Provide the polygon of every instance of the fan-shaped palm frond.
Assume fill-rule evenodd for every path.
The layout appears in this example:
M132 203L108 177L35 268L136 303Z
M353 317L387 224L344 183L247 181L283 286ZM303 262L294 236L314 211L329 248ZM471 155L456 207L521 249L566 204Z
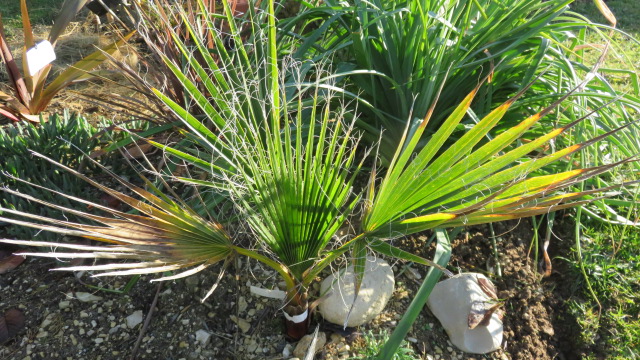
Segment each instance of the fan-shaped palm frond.
M128 259L142 260L140 262L112 262L108 264L68 267L60 270L86 270L103 271L94 276L145 274L192 268L182 273L159 279L164 280L173 279L190 275L202 270L216 262L230 258L234 253L232 240L219 224L204 219L184 206L159 193L155 194L128 182L112 174L117 181L144 201L111 189L92 180L72 169L54 162L43 155L33 154L48 160L79 177L140 213L137 214L126 213L103 205L55 191L35 184L30 185L105 212L113 216L107 217L60 206L7 188L1 189L24 199L84 218L100 225L90 225L54 219L5 208L0 208L0 212L24 217L32 221L24 221L4 216L0 218L9 223L100 241L113 245L101 246L91 246L62 243L9 240L1 240L6 243L35 246L46 246L82 251L80 252L46 252L24 253L24 255L63 258ZM15 177L14 180L26 182Z

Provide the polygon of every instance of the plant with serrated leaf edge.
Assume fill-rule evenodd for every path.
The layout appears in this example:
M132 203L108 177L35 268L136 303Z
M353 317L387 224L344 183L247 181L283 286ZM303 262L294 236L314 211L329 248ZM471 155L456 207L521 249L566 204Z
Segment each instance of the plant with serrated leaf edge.
M143 261L62 268L66 270L106 271L95 276L141 274L187 269L180 273L158 279L167 280L191 275L219 261L228 261L235 256L250 257L277 271L286 283L287 290L284 308L290 337L298 338L306 333L309 320L309 285L338 257L350 252L356 269L356 290L362 278L366 253L370 251L435 267L431 261L393 246L390 240L425 230L486 223L541 214L593 201L584 197L612 189L617 186L578 192L559 191L635 158L608 165L539 176L529 174L621 130L624 126L609 133L541 157L526 157L534 150L565 132L580 121L556 129L530 142L516 146L516 141L533 125L556 107L557 103L528 118L485 143L479 143L501 119L517 97L496 108L446 150L440 151L443 143L462 120L476 95L477 88L460 103L426 144L418 149L418 143L433 111L433 106L417 129L409 135L407 128L385 175L378 182L375 168L365 191L351 195L353 180L361 168L354 160L358 137L320 94L327 86L310 87L291 96L276 54L275 22L272 16L266 16L266 26L256 22L249 43L237 42L235 51L217 49L223 68L195 69L207 78L203 78L211 99L187 82L184 86L218 132L212 131L167 97L157 94L184 122L198 147L191 152L156 144L172 155L210 173L211 180L180 178L180 180L221 189L234 199L236 210L243 215L264 251L239 246L220 223L229 220L223 212L207 221L186 206L176 193L170 199L143 177L149 191L115 177L143 201L105 187L70 169L65 168L140 212L134 215L90 204L116 217L96 216L58 206L6 189L15 195L84 217L104 225L92 226L55 220L21 212L2 209L8 213L36 221L0 218L10 223L94 239L112 244L107 246L85 246L72 244L5 240L1 242L24 245L49 246L78 250L66 253L25 253L34 256L136 259ZM349 218L359 224L351 237L341 242L333 241L333 237ZM196 48L205 59L212 56L209 48ZM231 16L227 15L233 36L238 36ZM241 74L243 82L233 83L233 74ZM215 90L236 87L236 92L223 93ZM273 14L273 1L269 1L267 15ZM171 67L179 78L180 69L172 63ZM89 204L86 200L67 196L73 200ZM355 211L361 202L365 212ZM191 33L197 45L203 43Z
M0 91L0 114L16 122L24 119L33 122L39 122L39 114L47 108L53 97L70 84L91 78L88 72L94 69L106 60L106 54L111 55L132 36L134 32L129 33L120 40L114 43L96 51L80 60L58 75L54 80L47 84L47 77L53 65L48 64L31 76L27 72L28 67L26 54L27 50L32 48L36 45L27 7L26 0L20 0L24 38L24 44L22 55L22 73L18 66L12 53L9 48L4 31L1 14L0 15L0 56L7 70L13 95ZM76 14L88 0L69 0L64 3L59 15L52 27L47 40L55 47L56 42Z

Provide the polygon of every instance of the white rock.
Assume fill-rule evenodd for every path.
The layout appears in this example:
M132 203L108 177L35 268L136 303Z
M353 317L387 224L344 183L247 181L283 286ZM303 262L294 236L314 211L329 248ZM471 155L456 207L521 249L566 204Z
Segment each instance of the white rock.
M210 340L211 335L208 331L204 330L197 330L195 336L196 340L202 347L206 347L208 344Z
M255 339L251 339L246 345L245 350L246 348L247 353L251 353L255 352L258 348L258 345Z
M126 324L127 328L132 329L142 322L143 318L143 315L142 310L137 310L132 314L126 317Z
M379 258L367 257L364 276L358 296L347 323L349 327L359 326L372 320L382 311L393 293L395 284L393 272L389 264ZM353 266L349 266L342 276L335 273L324 280L321 285L321 294L325 294L329 288L331 293L318 307L319 311L326 320L335 324L343 325L352 305L355 291Z
M293 352L294 357L300 358L304 358L306 354L313 339L313 334L309 335L305 335L302 339L300 339L295 348ZM317 338L315 346L315 354L321 351L326 343L326 334L323 332L319 332Z
M82 302L93 302L102 300L104 298L91 294L92 293L80 292L76 292L75 294L75 298Z
M463 273L436 284L428 300L428 306L447 332L452 343L461 350L469 353L484 354L498 349L502 343L503 335L503 325L498 315L494 312L488 325L484 327L480 325L473 329L468 329L468 317L473 303L477 301L491 303L491 300L478 285L477 278L483 278L490 282L484 275L476 273Z

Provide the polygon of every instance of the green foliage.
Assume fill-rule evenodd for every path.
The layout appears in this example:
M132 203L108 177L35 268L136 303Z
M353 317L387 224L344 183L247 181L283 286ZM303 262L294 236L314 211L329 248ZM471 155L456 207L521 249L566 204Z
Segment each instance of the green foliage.
M506 101L482 114L471 110L475 101L484 102L486 85L480 70L470 72L464 86L475 80L467 92L456 93L458 101L442 94L444 105L436 101L439 87L449 83L443 78L436 79L423 113L401 123L392 147L386 149L386 167L378 173L377 157L365 184L356 182L368 149L359 144L360 133L352 131L354 123L362 124L357 108L344 101L349 91L336 86L336 69L291 55L306 46L303 38L279 36L273 1L264 1L259 9L250 8L242 18L237 18L225 0L223 14L211 14L202 1L196 14L174 9L184 29L169 32L180 57L161 57L190 100L181 105L173 95L152 90L183 124L185 139L174 146L147 140L176 161L200 173L166 174L158 180L170 197L143 176L146 189L111 175L134 196L111 189L67 167L61 167L133 208L136 215L100 207L114 217L103 217L39 202L102 224L91 226L37 217L23 211L8 211L7 222L91 238L112 244L100 247L55 244L60 247L89 252L62 254L68 257L80 256L137 259L141 262L72 267L66 269L106 271L100 275L124 275L187 269L164 280L187 276L220 261L228 262L235 256L249 256L276 270L286 282L288 292L284 310L290 315L300 315L308 309L308 285L337 258L349 254L356 268L356 290L363 276L365 255L371 251L433 267L413 307L381 357L390 358L421 308L451 252L443 229L531 216L588 203L601 194L619 188L619 182L572 193L564 190L636 159L629 157L592 168L587 161L574 170L570 156L611 136L622 134L631 124L616 124L605 131L587 134L575 145L538 150L573 130L594 113L578 114L557 126L537 126L573 94L569 91L546 102L532 103L515 117L511 109L539 84L511 80L521 92L505 94ZM210 212L198 215L165 181L167 177L201 188L213 189L218 202L232 204L226 209L202 206ZM437 231L439 247L433 262L395 247L394 239L430 229ZM405 26L395 15L414 16L443 37L453 32L443 19L420 10L418 1L409 3L417 15L409 15L405 9L382 14L390 29ZM396 86L409 84L406 79L370 96L412 98ZM456 16L478 16L476 23L482 19L484 8L461 6L450 11ZM238 245L232 230L248 227L251 243ZM366 10L355 8L370 35L377 35ZM18 216L48 222L50 227L14 218ZM3 239L7 243L40 246L47 244ZM338 229L349 224L348 236L337 239ZM384 54L373 45L367 52L377 59ZM449 45L434 43L440 58ZM506 42L497 54L514 50ZM539 26L549 23L543 11ZM389 112L371 101L373 109ZM536 19L523 26L536 28ZM397 42L390 32L389 45ZM444 61L436 72L442 76ZM97 208L100 204L79 201ZM364 37L363 44L377 37ZM518 32L508 27L504 34ZM52 252L40 256L62 256ZM158 173L148 162L150 172Z
M375 359L376 356L387 342L389 338L388 332L383 330L380 334L375 334L371 331L368 331L363 334L364 346L359 352L358 357L351 359L365 359L370 360ZM415 353L411 346L408 342L403 340L396 352L389 360L416 360L420 359L419 355Z
M563 110L543 119L522 136L525 141L535 139L554 127L571 123L595 109L601 109L576 126L574 130L555 140L560 148L578 143L632 121L640 108L639 90L629 93L619 93L606 77L596 76L587 83L580 84L597 60L583 56L590 48L602 49L611 38L604 27L568 10L572 0L539 1L535 0L489 1L434 0L430 1L374 1L324 2L327 6L307 7L299 16L281 21L283 29L300 39L300 50L291 52L299 58L334 58L346 87L367 104L368 116L360 117L356 123L364 132L364 139L373 143L381 142L379 152L386 164L390 161L408 123L410 134L415 131L431 106L437 104L424 132L421 145L426 143L456 106L475 87L482 76L491 74L491 79L480 87L466 119L462 121L442 147L447 147L488 113L514 95L525 85L537 78L528 91L520 97L482 142L512 127L523 118L571 93L561 106ZM634 127L612 140L608 147L621 149L608 161L616 161L640 152L638 128ZM598 147L588 150L583 166L599 165L604 163ZM604 73L629 74L638 82L632 68L615 66L600 70ZM570 169L565 164L563 169L545 167L544 172L550 173ZM317 26L318 19L322 19L322 26ZM574 91L580 85L582 90Z
M20 123L13 126L7 126L0 128L0 158L2 162L1 170L7 175L34 183L61 192L78 196L87 191L87 185L83 181L43 160L32 157L29 151L35 151L46 154L56 161L69 167L78 168L84 153L92 152L99 144L98 138L94 136L98 133L98 129L94 128L87 119L77 114L71 115L65 112L62 116L53 114L47 121L37 125L26 123ZM18 197L5 192L0 192L0 204L4 207L56 218L61 218L61 213L56 210L36 205ZM3 175L0 179L0 185L17 190L23 193L42 198L48 201L56 201L63 205L71 205L68 201L58 198L47 192ZM35 235L35 231L27 228L13 226L8 228L9 234L14 236L31 238ZM52 233L40 232L36 238L50 240L55 238Z
M578 286L574 297L569 303L570 312L576 317L581 335L580 341L587 352L597 351L596 356L601 358L630 359L640 357L640 320L637 316L640 312L638 297L640 293L640 231L636 228L630 228L625 226L600 224L592 222L581 223L583 231L581 238L581 259L577 254L571 261ZM580 263L585 268L586 279L581 272ZM607 343L605 348L594 345Z
M618 92L639 95L636 87L640 65L637 54L640 53L640 42L636 39L640 39L640 25L636 19L640 11L640 3L633 0L607 1L608 6L617 18L619 31L615 33L610 56L605 61L603 67L606 69L627 70L622 72L618 71L603 71L603 75L607 78ZM581 1L574 4L572 10L585 16L595 23L606 24L606 21L591 1ZM593 63L598 55L596 50L587 48L579 54L586 62ZM599 34L595 31L589 31L584 34L586 43L599 44Z
M84 156L97 150L103 145L105 137L100 128L108 127L107 122L98 127L94 126L82 115L65 113L61 115L51 115L48 120L36 125L24 122L0 128L0 158L2 162L0 180L0 185L43 200L64 206L79 209L68 200L43 189L42 187L74 196L87 197L87 191L92 189L84 181L45 160L32 156L31 152L47 154L50 159L70 168L80 169L90 175L98 168L90 162L82 160ZM2 191L0 195L0 206L16 210L58 219L64 218L60 211L28 201L13 194ZM128 171L117 154L109 154L101 156L101 161L123 175ZM22 238L34 238L36 231L23 227L13 226L7 228L10 235ZM37 232L36 240L52 240L56 238L51 232ZM111 140L122 140L128 137L127 133L122 133ZM79 220L74 214L67 214L70 220ZM141 125L144 130L144 125L136 123L131 126Z

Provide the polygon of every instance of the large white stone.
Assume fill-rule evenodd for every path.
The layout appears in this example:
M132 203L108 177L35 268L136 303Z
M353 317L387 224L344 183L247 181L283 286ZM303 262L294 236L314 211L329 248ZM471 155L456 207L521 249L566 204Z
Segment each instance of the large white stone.
M394 275L390 265L380 258L367 257L364 278L356 301L347 323L349 327L359 326L370 321L382 311L390 298L394 290ZM330 295L318 305L319 311L326 320L339 325L343 325L353 302L355 293L354 276L353 266L349 266L343 274L335 273L324 280L321 285L321 294L325 294L330 291Z
M438 319L448 334L452 343L461 350L469 353L484 354L498 349L502 343L503 335L503 325L498 315L494 312L487 326L479 325L473 329L469 329L469 316L473 302L487 302L489 307L492 301L479 286L476 278L482 278L489 280L484 275L477 273L463 273L438 283L434 288L428 300L428 305L431 311Z

